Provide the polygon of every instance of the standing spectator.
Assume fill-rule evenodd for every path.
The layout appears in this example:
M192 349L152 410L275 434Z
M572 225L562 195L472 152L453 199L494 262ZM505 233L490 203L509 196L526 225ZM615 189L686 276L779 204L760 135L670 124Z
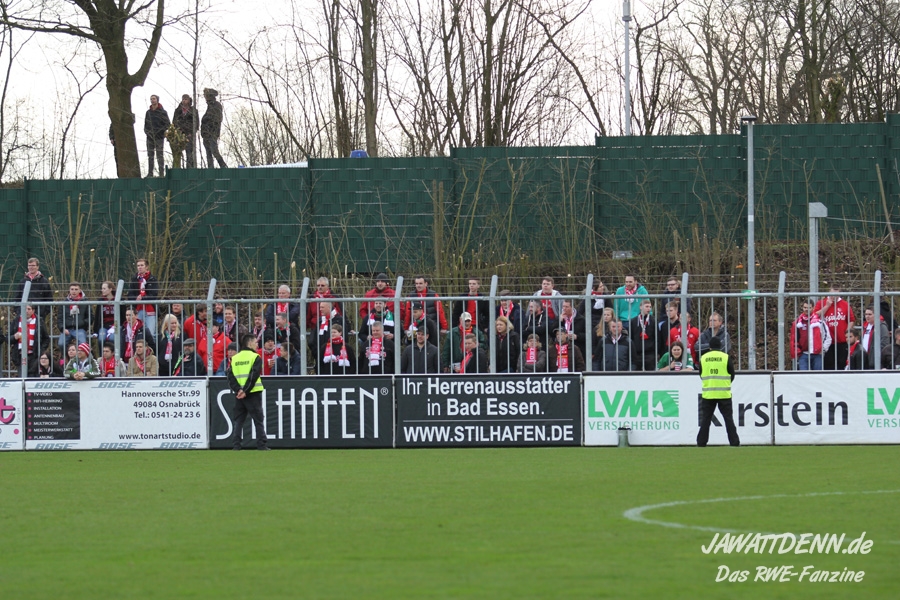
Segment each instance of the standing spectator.
M832 342L828 329L820 319L817 313L811 311L809 302L803 302L802 311L793 324L791 332L791 357L799 360L797 370L823 370L823 356L830 346Z
M536 334L529 334L520 356L518 373L541 373L546 372L546 353L542 348L540 337Z
M175 316L181 326L183 327L185 317L184 312L184 308L182 303L171 303L169 314Z
M191 338L186 338L182 343L182 355L176 363L172 372L173 376L192 377L207 376L207 371L206 366L195 351L196 345L195 339Z
M88 332L91 328L91 315L90 307L84 303L86 298L79 283L73 281L69 287L69 294L66 298L66 305L60 308L58 323L60 332L59 345L62 351L70 341L75 341L79 344L87 342Z
M877 324L875 321L874 308L870 306L864 310L864 323L862 329L862 345L867 358L866 365L867 369L875 369L875 352L882 352L884 348L888 347L891 343L889 330L885 322L881 319ZM876 326L880 331L880 346L877 350L874 345Z
M457 323L460 315L464 312L469 312L473 317L474 326L483 333L487 333L490 324L489 309L489 303L484 294L479 292L480 286L480 279L475 277L468 278L468 289L459 295L467 297L465 300L457 301L453 301L452 315L451 322Z
M696 352L696 345L700 337L700 331L692 325L692 315L686 312L687 325L683 328L687 330L687 337L683 335L681 326L670 329L668 347L671 349L672 344L677 341L681 341L689 351L689 353L695 364L699 362Z
M500 299L497 308L497 313L494 317L507 317L516 331L523 331L525 326L525 318L522 310L517 302L509 298L513 293L508 289L500 291Z
M320 348L318 373L321 375L346 375L354 373L354 361L350 360L350 355L343 336L344 331L342 326L337 322L331 324L330 333L330 337Z
M847 363L847 354L849 346L847 343L846 332L853 328L856 318L848 302L840 297L840 287L833 285L830 289L830 295L816 303L813 310L824 323L828 329L833 342L831 346L824 356L824 370L843 370Z
M206 305L197 305L193 314L187 317L184 322L183 331L184 338L193 338L197 343L202 344L207 335L207 309Z
M320 277L316 283L316 290L312 297L318 299L320 298L331 299L338 297L331 291L328 277ZM317 319L320 314L319 302L309 302L307 305L307 327L311 330L315 326ZM338 315L343 315L343 311L340 303L330 302L332 308ZM346 323L349 325L349 318Z
M542 278L541 289L535 292L534 296L541 298L543 309L551 321L555 320L560 314L562 310L562 302L561 295L558 291L554 289L554 281L552 277L547 276Z
M207 104L207 109L201 120L200 132L203 145L206 150L207 160L207 168L214 168L213 157L217 160L220 168L227 168L218 148L218 143L224 114L222 105L217 99L218 91L210 88L204 88L204 98Z
M350 336L350 328L345 317L339 313L331 302L326 301L317 303L320 313L318 321L310 331L309 339L311 347L314 342L321 353L322 348L332 337L332 327L336 324L340 326L341 338L345 332ZM315 331L315 335L311 334Z
M153 351L143 339L139 339L135 341L135 351L129 361L126 373L127 377L156 377L159 373L159 368L158 359L153 355Z
M489 372L489 366L486 352L480 347L477 337L475 333L466 333L464 341L464 351L458 372L461 374L470 374L485 373ZM475 329L476 332L480 330Z
M300 326L301 307L299 303L289 301L291 294L291 288L287 285L280 285L277 291L277 301L269 304L266 308L264 313L266 326L273 327L275 322L275 315L279 313L287 313L289 322ZM308 327L311 327L308 322Z
M551 372L568 372L572 373L585 371L585 364L583 355L575 343L570 334L563 329L556 330L556 343L550 345L548 359Z
M608 325L608 332L604 339L603 348L603 358L602 365L604 371L619 372L626 372L630 370L631 354L630 343L628 337L622 334L622 323L617 320L611 320Z
M234 412L234 426L233 449L240 451L242 447L243 428L248 412L251 416L256 429L258 450L268 450L264 419L262 408L262 397L264 389L261 378L262 370L261 360L257 354L257 341L252 335L246 335L241 341L241 350L232 359L231 367L227 372L229 386L235 395L236 401Z
M672 338L672 331L681 331L680 312L679 302L673 301L665 304L666 319L659 321L657 334L658 344L658 357L667 351L669 343Z
M289 344L294 348L299 348L301 340L298 326L292 326L287 321L287 314L281 312L276 316L275 327L271 330L275 335L276 344L280 345L285 344Z
M549 336L551 329L551 322L548 318L542 302L537 300L533 300L529 302L529 312L522 335L527 336L534 334L538 336L543 346Z
M224 312L223 333L229 338L233 340L241 339L248 331L246 327L238 323L236 316L236 308L230 305L225 307Z
M422 302L425 310L425 316L433 321L439 326L441 335L448 333L449 329L442 302L438 300L437 293L429 289L430 279L423 275L417 275L414 279L415 292L412 297L426 299L426 300L415 300L416 303ZM410 318L412 311L411 307L412 303L408 301L404 318L404 329L408 327Z
M606 304L606 300L601 296L608 295L608 291L603 282L598 279L594 283L594 288L591 292L591 297L588 306L583 299L577 308L578 312L585 316L590 310L591 318L591 324L594 327L601 321Z
M160 376L170 376L174 374L175 367L182 354L182 333L180 324L177 318L171 314L166 314L162 321L160 336L159 335L157 348Z
M440 372L439 355L438 348L428 341L429 334L426 327L420 327L415 332L415 342L407 347L403 352L401 356L401 372L404 374L435 374Z
M730 446L740 446L740 441L733 418L733 410L731 386L735 376L735 369L729 356L721 347L721 339L713 336L709 341L709 349L701 353L700 372L702 391L702 398L700 402L700 424L697 440L697 445L704 448L707 444L712 417L717 407L723 419Z
M624 285L618 288L615 295L617 296L614 303L615 307L615 312L618 318L622 323L626 323L639 314L640 310L638 301L649 292L642 285L638 285L634 274L626 275Z
M514 326L507 317L501 316L495 320L496 338L496 345L494 355L494 361L497 373L514 373L518 366L521 349L521 342L518 333L514 330Z
M652 304L649 298L643 298L640 304L640 314L629 322L629 336L631 343L633 368L637 371L655 371L657 366L657 328L655 319L651 313Z
M43 322L38 318L33 306L29 303L26 307L25 322L25 328L23 332L22 318L15 318L11 320L9 341L11 359L18 371L25 362L28 377L34 377L38 376L39 360L39 355L49 348L50 340L43 330Z
M236 355L240 348L238 342L232 342L227 346L225 359L220 363L219 367L214 374L214 376L227 376L227 371L230 367L232 358ZM278 374L282 374L279 370ZM276 365L279 363L276 360Z
M197 112L193 105L192 97L188 94L183 94L181 102L175 110L173 116L173 123L178 130L188 139L183 152L186 156L186 168L196 168L196 158L194 145L199 123Z
M884 348L882 352L881 368L884 370L889 369L895 370L900 369L900 326L894 332L894 343Z
M98 362L92 357L91 348L86 342L78 344L76 348L76 353L75 357L69 360L64 369L64 374L67 379L73 379L77 380L92 379L99 377L100 373Z
M224 360L227 346L233 342L223 334L221 325L217 323L211 323L212 347L212 371L215 372L218 368L221 362ZM201 345L198 349L201 359L205 364L209 365L208 348L208 341L201 341Z
M407 330L407 338L410 343L414 342L417 331L422 330L426 331L428 342L436 347L438 346L439 336L437 323L425 316L425 308L421 302L415 302L412 306L412 311L411 320Z
M215 302L213 305L213 310L212 314L210 318L212 323L218 324L220 326L224 324L224 304L220 302Z
M144 324L148 335L155 339L157 322L155 304L146 303L157 300L159 293L159 285L155 276L150 273L148 259L139 257L136 261L137 274L131 280L127 299L136 303L134 308L137 316Z
M170 124L169 116L161 104L157 95L150 95L150 106L145 116L144 131L146 138L149 168L147 177L153 177L154 169L154 158L158 164L160 178L164 175L164 149L165 133Z
M441 362L444 366L445 372L456 373L461 372L461 364L467 351L465 340L470 333L475 336L479 346L483 350L485 346L485 336L481 331L475 328L471 314L467 312L463 312L459 319L459 326L447 334L442 353Z
M263 346L256 351L262 360L262 375L267 376L271 375L275 366L278 356L278 349L275 338L275 333L268 329L263 336Z
M374 287L366 292L364 297L368 299L377 298L384 299L386 302L395 297L395 291L389 287L389 279L385 273L379 273L376 277L374 283ZM369 313L373 308L373 300L360 303L359 314L361 323L365 322ZM387 306L391 313L395 312L394 303L388 303Z
M681 285L679 280L675 277L671 277L667 280L665 294L663 300L664 306L674 301L681 306ZM690 314L691 308L691 299L686 297L685 312Z
M121 337L121 348L123 353L123 357L127 362L132 357L135 351L135 344L137 340L147 340L149 337L142 322L137 318L135 310L129 307L126 311L126 317L125 322L122 326Z
M722 317L718 312L714 312L710 315L709 322L709 327L704 330L696 344L696 353L702 361L702 356L710 347L710 342L714 337L720 340L719 348L726 354L730 352L731 347L729 335L725 326L724 326Z
M569 341L574 343L580 349L583 357L586 350L586 325L584 316L574 309L572 300L566 298L562 303L562 310L559 316L558 326L554 329L562 329L567 332Z
M18 317L19 311L19 306L22 300L26 282L31 281L31 286L29 294L28 301L33 303L48 302L53 301L53 295L51 286L49 280L40 272L40 263L39 259L33 257L28 259L27 264L27 270L23 278L19 283L15 300L17 304L14 308L14 312ZM39 318L43 320L44 316L50 312L50 307L46 306L35 306L35 311Z
M393 312L388 308L383 300L377 300L371 303L372 309L368 311L365 319L362 323L360 329L359 339L361 343L367 343L371 334L371 330L374 324L378 323L382 325L385 337L388 342L392 342L394 338L395 322Z
M98 343L101 348L105 342L114 340L116 335L115 324L116 320L115 315L116 307L113 303L115 299L114 284L109 281L104 281L101 285L101 290L100 301L105 303L96 305L94 319L94 332L98 339Z

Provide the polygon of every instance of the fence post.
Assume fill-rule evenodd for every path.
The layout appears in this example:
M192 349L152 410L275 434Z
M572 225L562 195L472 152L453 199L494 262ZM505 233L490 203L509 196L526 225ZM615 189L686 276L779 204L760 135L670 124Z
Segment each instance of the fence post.
M122 301L125 283L123 279L119 279L117 283L116 292L114 302L114 324L115 329L114 344L116 364L116 371L118 374L118 369L119 363L122 359L121 336L121 327ZM101 343L101 356L102 354L102 341Z
M396 375L401 374L401 361L402 357L401 346L401 339L405 334L404 325L400 309L401 303L399 300L402 294L402 288L404 281L403 276L398 276L396 282L394 299L393 303L395 324L394 345L395 362L394 366ZM416 342L413 339L413 344Z
M681 283L681 291L679 300L680 304L681 312L679 316L682 332L682 340L685 345L685 352L691 351L688 335L690 331L687 316L689 312L687 309L687 294L689 283L689 274L683 271ZM703 321L698 310L698 325ZM668 344L668 340L664 340L664 343ZM698 331L701 331L700 327L698 326Z
M585 353L584 359L585 361L585 371L592 371L593 332L592 325L592 293L594 281L594 277L592 273L588 273L587 276L584 305L585 309Z
M212 333L213 313L213 303L217 279L211 278L206 301L207 313L207 377L214 376L213 361L213 355L214 341Z
M489 372L496 375L496 361L495 359L498 354L496 350L496 329L493 323L495 311L498 282L498 277L495 273L491 279L491 283L489 301L489 321L488 325L489 329L489 346L488 350L491 354L488 356L489 368Z
M882 291L881 292L882 282L882 270L876 270L875 275L873 299L873 307L874 319L873 330L874 340L872 346L872 351L874 354L874 368L876 371L881 370L881 328L880 307Z
M301 376L307 376L309 372L308 365L308 355L307 351L309 346L308 342L307 319L308 312L307 305L307 298L310 281L310 277L304 277L300 297L301 312L300 321L301 347L301 363L303 370ZM315 320L318 322L318 315Z
M778 371L785 371L785 356L784 352L785 344L785 329L786 325L785 318L785 297L786 275L785 271L779 272L778 293L777 299L778 303Z
M21 344L20 355L20 361L21 377L26 379L28 366L28 348L26 344L28 328L26 320L26 309L31 288L32 283L30 279L26 280L19 309L19 315L20 329L22 336L19 343ZM36 319L42 319L42 311L35 311L36 315ZM40 343L38 339L36 343L38 347L36 350L40 350ZM51 342L49 347L52 351L53 342L51 336ZM47 328L48 334L51 328ZM53 356L51 352L50 356Z

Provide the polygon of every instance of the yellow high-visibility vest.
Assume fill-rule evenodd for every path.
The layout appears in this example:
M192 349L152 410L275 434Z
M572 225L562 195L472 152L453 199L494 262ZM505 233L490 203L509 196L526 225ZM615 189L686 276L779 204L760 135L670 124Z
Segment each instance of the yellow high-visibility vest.
M258 354L250 350L245 349L237 353L231 360L231 369L233 374L241 387L245 385L253 366L254 362L259 358ZM264 389L261 377L259 377L250 392L251 393L261 392Z
M702 393L703 399L713 400L728 399L732 398L731 387L731 376L727 368L729 358L727 354L719 350L712 350L703 354L701 358L701 371Z

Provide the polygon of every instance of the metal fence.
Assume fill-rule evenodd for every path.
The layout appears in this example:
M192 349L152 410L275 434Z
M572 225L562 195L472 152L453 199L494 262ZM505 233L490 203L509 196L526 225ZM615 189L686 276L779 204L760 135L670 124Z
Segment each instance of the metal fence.
M322 315L322 299L315 296L307 277L299 293L287 298L218 298L216 280L211 280L205 297L157 299L143 302L143 310L125 297L125 281L119 280L113 300L29 302L29 285L21 302L0 302L0 320L5 328L2 370L5 376L37 376L44 364L63 366L71 356L70 341L89 343L95 357L100 357L107 340L117 360L128 361L136 335L145 341L163 365L160 375L172 375L186 337L194 337L208 374L214 374L226 353L225 342L209 333L213 322L227 321L235 343L240 341L235 332L253 333L262 347L271 336L276 350L286 343L286 365L304 375L323 371L324 348L335 323L342 325L341 337L350 367L331 372L402 373L403 353L416 343L413 307L422 303L445 318L427 327L427 342L437 349L441 372L453 372L465 359L465 337L458 316L474 305L473 330L479 348L483 349L488 363L475 365L480 372L555 372L566 364L570 371L627 371L656 370L661 359L679 338L688 348L681 362L685 366L689 354L695 363L704 349L702 342L714 313L720 316L728 340L727 347L739 370L778 371L798 369L798 358L790 343L800 315L810 316L815 303L828 295L785 290L785 273L780 274L778 290L752 293L692 293L689 274L683 274L679 293L626 296L592 292L595 278L587 276L582 294L536 295L500 295L499 277L493 276L488 293L476 300L467 296L419 297L402 276L392 282L393 297L380 299L353 297L330 298L337 316ZM900 292L881 290L881 273L876 271L871 290L842 292L852 326L866 349L861 369L876 369L900 367L900 343L893 342L898 319L894 302ZM385 338L373 337L374 319L362 318L377 299L385 302ZM290 321L281 328L273 321L279 301L293 307ZM844 370L846 352L832 352L827 369ZM163 330L171 315L179 322L180 336L167 336ZM633 319L643 299L650 302L649 319ZM557 344L558 329L575 335L573 344ZM82 327L65 334L65 325L80 314ZM131 311L146 325L141 331L127 321ZM501 313L511 319L500 331L496 320ZM560 318L564 303L571 305L575 314ZM541 347L529 353L529 340L532 335ZM674 314L666 314L668 302L678 303ZM571 349L563 361L556 361L565 346ZM749 330L751 311L756 316L754 331ZM21 360L23 346L29 348L28 360ZM373 355L373 338L383 340L376 345L378 357ZM28 324L29 305L37 316ZM614 336L618 321L625 335ZM224 313L232 311L235 319L228 322ZM146 313L151 305L156 313L150 319ZM847 341L834 338L835 349Z

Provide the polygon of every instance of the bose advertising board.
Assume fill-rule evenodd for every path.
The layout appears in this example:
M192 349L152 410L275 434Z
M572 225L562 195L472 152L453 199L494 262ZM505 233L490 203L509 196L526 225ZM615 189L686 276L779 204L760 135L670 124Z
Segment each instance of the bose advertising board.
M633 445L695 445L699 424L699 403L701 399L701 382L698 373L685 373L645 374L625 376L589 375L584 376L584 445L616 445L618 438L617 430L621 427L630 427L629 442ZM771 377L768 373L758 374L738 374L733 383L733 417L743 445L767 445L772 443ZM726 432L717 410L710 431L709 445L727 445Z
M776 416L775 438L776 444L900 444L900 379L895 371L834 373L819 372L814 376L797 373L774 373L774 404Z
M26 446L27 450L116 449L198 449L208 447L206 379L95 379L82 381L42 380L27 380L25 384Z
M497 375L397 377L397 446L570 446L581 445L580 375L553 375L545 376Z
M24 416L21 380L0 380L0 451L7 450L24 450Z
M264 377L263 409L269 446L273 448L388 448L393 446L393 405L392 378L388 376L376 377L348 376L344 377ZM236 401L225 378L212 378L210 382L209 394L211 415L210 428L210 448L232 448L234 406ZM256 431L249 414L243 431L243 448L256 447Z

